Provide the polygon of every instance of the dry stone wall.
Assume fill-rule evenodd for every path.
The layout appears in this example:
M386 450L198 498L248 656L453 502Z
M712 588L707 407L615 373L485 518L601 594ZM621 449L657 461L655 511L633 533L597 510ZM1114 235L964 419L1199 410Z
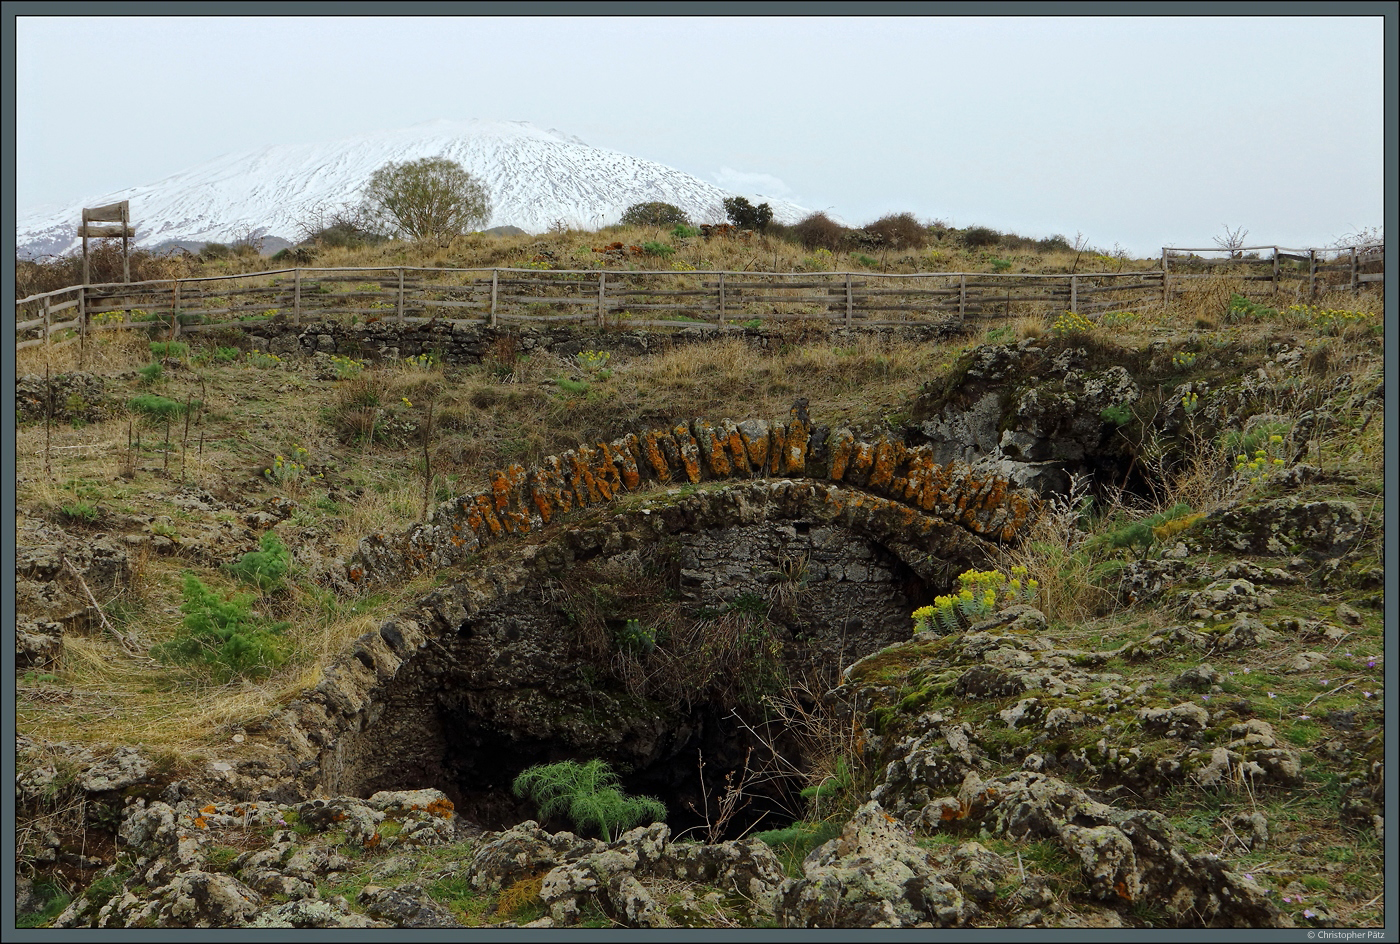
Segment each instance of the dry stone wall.
M347 577L356 585L398 578L408 569L451 566L501 538L537 532L572 511L606 505L631 492L650 486L689 486L705 482L783 478L816 480L850 487L841 502L851 504L851 513L900 515L907 521L946 522L991 542L1012 542L1032 517L1038 500L997 473L976 471L960 463L939 463L931 446L911 447L884 435L872 441L858 439L849 429L814 426L799 406L786 422L758 419L712 422L701 419L570 450L528 470L517 463L491 473L491 488L437 505L427 520L398 535L374 534L364 539L347 565Z

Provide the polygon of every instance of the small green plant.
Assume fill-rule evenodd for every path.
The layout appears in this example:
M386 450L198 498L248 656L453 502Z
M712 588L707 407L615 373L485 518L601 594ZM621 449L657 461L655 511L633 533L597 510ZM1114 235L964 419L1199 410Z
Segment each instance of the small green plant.
M622 628L614 632L614 639L619 648L637 655L646 655L655 649L657 641L655 631L644 626L636 619L628 619Z
M1137 316L1135 313L1127 311L1115 311L1104 313L1099 320L1100 324L1105 327L1119 327L1124 326L1136 320Z
M1262 321L1276 318L1279 313L1275 308L1260 305L1237 293L1231 296L1227 309L1225 319L1228 324L1247 320L1254 321Z
M290 558L288 550L277 535L272 530L263 534L260 540L260 550L244 553L236 563L227 566L227 572L245 583L255 586L265 594L280 588L288 571Z
M101 515L100 509L96 504L83 501L79 501L71 504L62 505L60 510L64 517L71 521L86 523L95 522Z
M802 862L812 850L840 834L843 824L836 819L815 822L798 822L784 829L771 830L755 833L754 837L773 848L788 875L796 877L802 875Z
M1286 466L1287 462L1285 456L1287 447L1284 437L1278 433L1271 433L1266 441L1254 450L1252 455L1242 452L1234 456L1234 471L1238 479L1251 485L1258 485L1265 476Z
M582 370L593 372L599 371L607 367L610 360L610 352L595 350L582 350L575 357L575 361Z
M1066 311L1052 324L1051 331L1057 337L1062 338L1069 337L1089 332L1093 328L1093 324L1085 317L1076 313Z
M163 374L163 365L157 361L137 370L140 379L139 382L144 386L149 386L154 384L162 378Z
M872 268L879 265L879 261L872 257L859 253L853 254L853 258L867 268Z
M281 366L283 360L275 354L269 352L257 351L250 351L247 356L247 362L250 366L261 369L275 369Z
M819 248L809 257L804 262L804 267L810 270L825 270L831 265L833 258L833 254L830 250L823 248Z
M184 359L188 354L189 348L187 343L176 341L151 341L150 345L151 357L159 359Z
M1180 402L1184 411L1188 416L1194 413L1198 410L1200 403L1198 394L1194 392L1188 392L1181 397Z
M699 230L683 223L677 223L670 231L669 235L675 239L682 239L691 238L699 235Z
M16 915L16 929L26 929L45 928L64 911L72 900L71 896L55 883L47 879L34 882L34 891L44 903L39 911Z
M586 393L589 386L586 381L575 381L565 377L560 377L556 379L556 384L563 393L569 396L580 396Z
M253 597L245 594L232 594L222 597L208 589L194 574L186 573L183 587L185 600L180 608L184 615L182 635L152 648L154 658L180 663L201 662L210 667L222 683L238 676L255 678L264 676L283 662L285 657L283 645L278 636L290 623L267 624L252 617L250 609Z
M365 366L364 361L341 355L331 355L331 362L336 371L338 380L345 380L359 375Z
M999 273L1009 270L1013 264L1011 260L999 258L994 258L989 261L994 272Z
M157 420L170 420L181 416L185 413L187 404L154 394L146 394L133 398L129 403L131 410Z
M1170 508L1140 520L1097 535L1085 543L1091 548L1140 549L1140 559L1145 559L1153 545L1166 538L1174 536L1199 521L1205 515L1192 512L1190 505L1179 503Z
M435 357L432 353L423 353L403 358L402 364L405 369L414 370L430 370L437 366L437 361Z
M1022 602L1034 602L1039 589L1039 581L1029 577L1026 567L1015 566L1010 569L1010 577L998 570L980 571L973 569L959 575L957 592L935 597L935 604L918 608L913 614L914 633L930 631L941 628L944 632L951 633L994 612L1003 605Z
M1128 406L1120 404L1110 406L1103 409L1100 414L1101 418L1107 423L1120 427L1125 425L1133 419L1133 414Z
M1172 362L1173 366L1179 369L1191 368L1195 363L1198 355L1194 352L1181 351L1174 354L1172 358Z
M322 474L310 474L305 461L309 455L309 451L299 444L294 444L291 457L285 457L280 454L275 455L273 466L264 469L264 477L275 483L285 485L293 485L305 480L314 480L322 478Z
M518 796L531 799L537 804L542 817L566 813L580 831L595 827L609 843L615 834L643 821L663 820L666 815L665 806L653 797L631 797L621 791L618 777L603 760L595 759L581 764L574 761L532 766L514 778L512 790Z
M675 248L669 245L655 241L646 241L641 244L642 251L648 255L659 257L664 259L674 254Z

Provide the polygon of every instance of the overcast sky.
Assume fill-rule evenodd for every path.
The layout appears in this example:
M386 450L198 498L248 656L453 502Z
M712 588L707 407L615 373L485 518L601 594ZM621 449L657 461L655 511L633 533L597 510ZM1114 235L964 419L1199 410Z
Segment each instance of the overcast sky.
M314 142L442 119L523 120L578 136L589 144L657 161L731 189L770 193L859 224L897 210L962 226L980 224L1033 236L1082 234L1092 245L1154 255L1162 245L1209 246L1225 226L1247 228L1250 243L1316 246L1383 222L1383 21L1381 17L1195 18L666 18L38 17L17 21L17 203L21 212L143 185L232 151L269 145Z

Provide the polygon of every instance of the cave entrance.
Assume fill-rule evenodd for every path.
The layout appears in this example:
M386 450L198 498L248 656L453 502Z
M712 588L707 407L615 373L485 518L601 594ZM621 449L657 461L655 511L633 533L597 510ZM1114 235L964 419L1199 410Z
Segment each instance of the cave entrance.
M827 793L840 791L826 775L859 766L851 714L832 693L846 665L910 636L911 612L947 591L958 573L987 562L962 550L931 563L926 551L912 558L850 529L818 520L767 521L681 534L644 551L630 550L574 562L562 573L535 579L477 609L451 633L440 633L399 669L370 718L335 747L336 772L327 785L337 792L367 796L378 790L438 787L466 819L483 829L500 830L540 815L534 804L512 794L517 774L533 765L602 759L618 774L625 793L655 797L665 804L673 834L716 840L782 827L820 812L802 792L827 778ZM545 822L546 829L576 829L562 817Z

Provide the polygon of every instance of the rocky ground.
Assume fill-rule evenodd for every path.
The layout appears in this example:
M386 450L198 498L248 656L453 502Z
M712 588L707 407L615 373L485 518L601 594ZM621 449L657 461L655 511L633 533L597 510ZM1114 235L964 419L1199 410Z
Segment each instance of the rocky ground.
M266 682L214 689L153 659L150 647L178 624L180 570L214 575L272 530L291 548L305 599L358 631L420 607L434 581L408 572L388 591L367 594L348 573L359 538L386 525L355 513L356 491L373 492L339 467L317 488L253 488L258 469L174 479L171 454L139 454L130 479L116 462L81 464L86 448L51 453L65 487L44 490L43 417L24 404L51 389L39 375L20 380L21 436L29 451L19 519L17 669L20 688L17 911L26 927L739 927L1380 927L1383 901L1384 696L1380 339L1302 322L1290 333L1218 331L1121 347L1091 334L976 346L909 396L903 442L1040 491L1043 511L1032 527L989 554L984 567L1024 567L1040 586L934 621L846 666L828 702L844 707L846 784L834 809L815 808L786 835L700 843L653 823L610 842L543 828L536 820L493 831L467 820L440 789L383 790L363 797L320 795L267 763L278 748L260 721L314 686L354 634ZM65 374L60 448L85 445L84 426L123 440L125 401L142 387L132 372ZM307 374L283 368L266 399L333 394L342 382L323 356ZM194 714L200 691L237 692L248 700L215 716ZM209 731L175 743L154 735L164 723ZM262 599L271 616L305 616L285 596ZM161 481L136 496L125 483ZM510 560L507 537L491 566Z

